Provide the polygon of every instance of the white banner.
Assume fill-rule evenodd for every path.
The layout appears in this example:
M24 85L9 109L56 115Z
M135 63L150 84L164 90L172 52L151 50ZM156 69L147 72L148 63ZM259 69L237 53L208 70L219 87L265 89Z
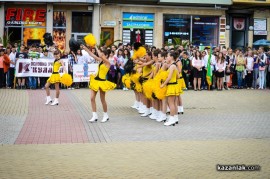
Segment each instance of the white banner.
M90 78L90 74L96 74L98 70L98 64L88 64L82 65L74 64L73 67L73 82L89 82Z
M18 59L18 61L16 63L16 77L26 77L30 76L35 77L48 77L52 74L54 59L45 59L39 58L41 59L32 59L34 60L28 59ZM64 62L65 67L67 72L68 72L68 59L62 59ZM60 67L59 72L61 76L63 73L63 67Z

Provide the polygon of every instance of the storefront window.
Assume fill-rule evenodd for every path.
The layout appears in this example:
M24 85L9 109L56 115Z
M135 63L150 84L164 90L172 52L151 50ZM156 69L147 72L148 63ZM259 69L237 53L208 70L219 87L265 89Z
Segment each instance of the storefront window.
M166 14L163 16L164 22L164 44L166 45L173 44L178 45L176 44L180 41L178 40L190 41L191 39L191 43L198 46L201 45L207 45L207 46L211 44L217 47L219 35L219 17L200 16L194 15L180 15L170 14Z
M59 50L63 51L65 50L66 36L66 12L64 11L54 11L53 16L53 40L56 44L57 45Z
M33 7L29 8L29 7L25 8L21 7L7 7L5 11L5 28L7 28L8 34L11 34L11 43L23 43L28 46L33 44L38 45L43 42L43 36L46 30L46 8L44 7Z
M205 46L209 46L211 43L213 46L217 46L218 42L219 32L219 17L193 16L192 36L192 43L197 46L201 45Z
M176 40L177 38L183 40L190 40L190 16L188 15L180 15L166 14L163 16L164 22L164 44L166 45L171 44L175 44L177 40Z
M154 14L136 13L123 13L123 43L129 43L133 44L135 42L139 42L143 44L152 45L153 45L153 38L154 18Z
M92 32L92 12L72 12L72 33L88 33Z

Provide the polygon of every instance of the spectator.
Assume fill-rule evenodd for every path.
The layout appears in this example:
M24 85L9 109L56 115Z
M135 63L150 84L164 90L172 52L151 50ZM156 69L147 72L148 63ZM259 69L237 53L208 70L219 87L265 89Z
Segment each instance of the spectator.
M5 88L6 86L6 73L7 73L9 68L10 62L9 56L8 56L4 53L5 51L4 49L0 49L0 88Z
M15 46L12 46L12 50L10 54L9 53L10 63L10 67L8 73L8 81L7 79L8 84L8 88L12 88L14 85L14 76L15 72L16 56L16 50Z
M259 47L258 51L259 53L259 57L264 64L265 65L264 68L264 77L260 79L264 80L263 81L263 87L262 89L266 88L266 78L268 67L267 69L268 65L267 57L264 51L264 47L262 45L261 47ZM260 69L259 71L261 71Z
M251 89L249 88L254 89L252 88L253 74L253 68L254 64L253 53L250 49L250 51L248 51L248 55L246 61L246 69L247 73L246 78L247 85L247 89Z
M182 61L182 74L186 85L186 89L188 89L189 85L189 78L191 71L191 65L189 57L188 59L188 54L185 50L185 52L183 52L182 58L181 63Z
M17 54L16 52L16 64L18 60L19 59L26 59L28 58L28 54L26 53L26 49L24 45L23 44L20 48L20 50ZM18 77L18 84L17 89L26 89L25 84L25 77Z
M202 72L202 68L204 65L204 61L202 60L202 56L200 51L197 51L195 54L194 58L193 56L192 64L194 68L193 69L194 79L193 84L194 82L194 90L197 91L197 79L198 81L198 90L201 91L201 84Z
M216 71L217 85L217 90L220 91L223 89L223 81L224 73L226 66L224 54L221 52L217 52L216 63L215 67Z
M36 59L38 59L40 57L40 53L38 52L38 48L34 45L32 45L30 50L28 54L28 56L31 60ZM36 89L37 87L37 77L31 76L28 77L29 83L29 88L32 89Z
M263 47L260 47L258 51L259 53L259 89L264 89L265 79L266 64L266 60L267 60L265 53L264 55Z
M238 85L238 89L243 89L242 83L243 81L243 74L245 67L246 61L245 59L242 51L239 51L239 55L236 58L236 65L237 77Z
M122 74L124 70L124 60L125 62L123 55L123 50L121 49L119 49L117 53L117 89L122 89Z
M110 63L110 69L108 73L108 80L114 83L116 83L117 66L117 58L118 57L114 56L114 51L111 51L111 52L108 59Z

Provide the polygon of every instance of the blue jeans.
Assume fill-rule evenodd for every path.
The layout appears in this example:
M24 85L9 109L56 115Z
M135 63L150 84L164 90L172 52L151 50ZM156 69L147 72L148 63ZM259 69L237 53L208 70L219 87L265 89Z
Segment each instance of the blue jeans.
M243 72L237 71L237 77L238 83L238 87L241 87L242 85L243 76Z
M30 77L28 78L29 82L29 87L32 88L36 89L37 81L36 77Z

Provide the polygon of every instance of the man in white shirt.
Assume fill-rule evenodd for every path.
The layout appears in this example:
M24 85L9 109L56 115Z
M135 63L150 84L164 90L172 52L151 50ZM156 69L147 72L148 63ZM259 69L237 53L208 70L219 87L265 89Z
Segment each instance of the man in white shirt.
M15 46L12 46L12 50L9 56L10 60L10 67L8 71L8 81L7 79L8 84L8 88L12 88L14 85L14 75L15 71L16 59L16 50Z

